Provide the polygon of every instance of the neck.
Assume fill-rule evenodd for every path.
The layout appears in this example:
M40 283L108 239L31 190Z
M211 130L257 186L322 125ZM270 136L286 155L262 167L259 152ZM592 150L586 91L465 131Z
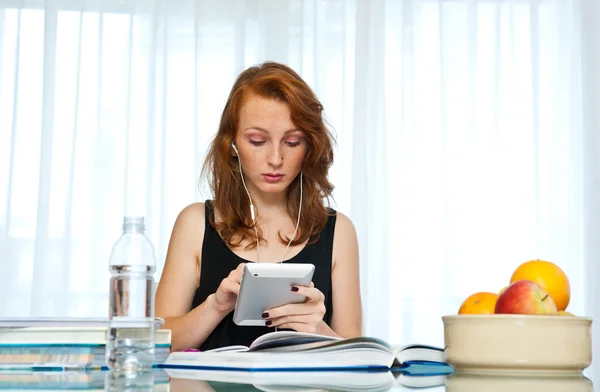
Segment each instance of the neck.
M280 212L287 211L287 198L285 194L265 194L254 193L252 196L254 202L255 208L263 214L279 213Z
M287 211L287 195L285 191L277 193L265 193L260 191L254 187L249 184L248 188L254 204L255 208L259 211L261 215L274 213L278 213Z

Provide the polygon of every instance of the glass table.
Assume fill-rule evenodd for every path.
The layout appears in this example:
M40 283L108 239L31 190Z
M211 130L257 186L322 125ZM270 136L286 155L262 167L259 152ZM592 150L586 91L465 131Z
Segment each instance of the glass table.
M149 372L135 374L129 378L106 371L75 372L13 371L0 371L0 390L72 391L157 391L180 392L205 391L347 391L397 391L418 390L430 392L493 392L497 391L520 392L593 392L593 384L591 380L582 375L569 376L559 375L538 376L530 375L471 375L455 373L448 376L408 376L396 373L382 372L231 372L161 369L154 369Z

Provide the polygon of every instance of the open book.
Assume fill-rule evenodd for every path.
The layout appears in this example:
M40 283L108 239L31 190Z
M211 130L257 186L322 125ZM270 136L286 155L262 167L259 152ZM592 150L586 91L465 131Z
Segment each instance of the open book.
M189 350L171 353L165 362L159 367L170 368L213 369L222 370L289 370L318 369L322 370L375 369L402 369L422 364L446 366L443 349L425 345L393 346L380 339L371 337L362 337L345 339L297 332L280 331L265 334L256 339L249 347L241 346L232 346L201 352L197 350Z
M440 374L436 372L420 376L413 376L403 373L394 373L387 371L330 371L297 371L275 372L268 371L250 372L205 370L175 369L164 369L169 377L172 390L217 391L240 391L293 392L342 391L347 392L370 391L388 391L393 388L401 390L405 388L427 388L443 386L449 373ZM432 367L433 372L439 367Z

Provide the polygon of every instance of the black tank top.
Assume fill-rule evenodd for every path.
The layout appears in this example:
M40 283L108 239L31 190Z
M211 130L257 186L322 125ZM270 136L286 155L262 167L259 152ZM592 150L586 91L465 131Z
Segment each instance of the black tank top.
M222 280L242 262L249 262L234 253L226 244L214 227L209 224L209 217L214 218L214 209L211 201L207 200L205 204L205 231L203 240L200 283L195 293L192 305L192 310L205 301L209 295L215 293ZM311 263L315 265L313 280L314 285L324 294L326 311L323 319L329 326L333 310L332 303L332 288L331 279L333 240L336 218L335 210L328 209L328 220L317 242L313 244L307 244L300 252L284 263ZM258 326L237 326L233 321L233 310L220 322L199 349L205 350L232 345L250 345L258 336L274 331L274 327Z

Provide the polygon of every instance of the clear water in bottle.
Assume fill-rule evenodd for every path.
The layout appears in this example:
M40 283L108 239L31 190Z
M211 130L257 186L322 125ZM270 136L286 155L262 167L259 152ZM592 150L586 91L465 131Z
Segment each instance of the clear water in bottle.
M144 233L144 227L143 218L137 218L125 217L123 225L123 234L113 247L110 260L109 319L107 332L106 363L110 369L116 371L133 372L147 370L152 367L155 357L154 332L154 282L153 275L155 268L154 248Z

